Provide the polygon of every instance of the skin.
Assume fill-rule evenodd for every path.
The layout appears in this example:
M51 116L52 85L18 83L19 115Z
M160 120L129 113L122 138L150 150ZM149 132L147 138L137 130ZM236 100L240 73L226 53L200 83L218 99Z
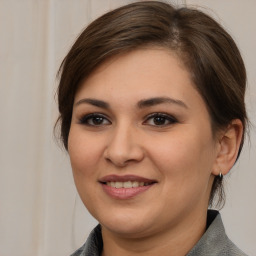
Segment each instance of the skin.
M184 255L189 252L205 231L209 197L214 175L219 175L220 169L225 175L234 163L241 138L242 126L240 120L234 120L226 130L213 137L209 115L204 101L192 83L189 73L176 56L167 50L150 48L136 50L109 60L96 69L82 85L76 94L68 143L68 147L75 183L80 196L84 204L92 215L101 223L104 244L103 255ZM148 190L134 197L124 200L113 198L105 193L99 180L103 177L111 174L120 175L136 175L153 180L157 182ZM167 97L175 100L154 104L146 104L138 107L138 102L157 97ZM102 105L96 106L87 100L94 99L108 103L109 109ZM167 115L158 119L149 116L154 113L163 113ZM101 113L101 117L86 118L88 114Z

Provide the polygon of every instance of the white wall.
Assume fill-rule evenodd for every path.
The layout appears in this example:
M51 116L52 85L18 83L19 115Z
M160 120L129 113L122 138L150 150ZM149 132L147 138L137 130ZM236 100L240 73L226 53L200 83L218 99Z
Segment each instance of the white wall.
M53 126L57 116L57 109L54 101L55 83L55 74L61 61L79 32L88 22L102 13L106 10L131 1L127 0L37 0L0 0L0 136L0 256L56 256L67 255L82 244L91 229L96 223L88 214L76 193L67 154L59 149L53 138ZM222 211L225 225L228 233L235 243L251 256L256 256L256 205L255 201L256 191L256 133L255 128L251 132L251 148L245 143L245 150L227 182L227 204ZM252 0L241 1L237 0L228 1L220 0L188 0L188 4L197 4L205 6L229 30L236 40L243 54L248 72L248 79L249 89L247 95L248 112L252 122L256 123L256 49L255 16L256 1ZM174 1L180 3L186 1Z

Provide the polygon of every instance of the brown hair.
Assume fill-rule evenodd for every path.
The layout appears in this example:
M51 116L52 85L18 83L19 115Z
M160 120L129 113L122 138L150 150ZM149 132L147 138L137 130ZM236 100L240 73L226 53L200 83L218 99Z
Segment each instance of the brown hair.
M104 61L109 58L147 45L164 47L177 54L184 63L190 73L194 84L206 103L212 122L213 135L218 130L225 127L234 119L240 119L246 129L247 118L244 100L246 81L246 71L239 50L230 35L212 18L198 10L187 8L175 8L169 4L156 1L144 1L129 4L109 12L92 22L80 35L63 61L59 71L60 79L58 90L59 118L61 129L61 138L66 150L68 146L68 139L72 115L74 96L81 83ZM219 202L224 203L222 179L216 176L212 188L210 199L211 204L215 194L219 191ZM239 155L242 148L244 139L244 134L239 151Z

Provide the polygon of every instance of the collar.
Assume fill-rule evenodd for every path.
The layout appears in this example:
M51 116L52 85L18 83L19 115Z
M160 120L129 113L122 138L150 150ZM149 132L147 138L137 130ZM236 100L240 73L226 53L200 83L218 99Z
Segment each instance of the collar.
M198 242L186 256L224 256L247 256L240 250L230 241L225 232L221 217L218 211L212 210L208 210L207 215L207 226L206 231ZM90 234L85 244L79 249L74 253L70 256L100 256L103 248L103 243L101 231L101 226L97 225Z

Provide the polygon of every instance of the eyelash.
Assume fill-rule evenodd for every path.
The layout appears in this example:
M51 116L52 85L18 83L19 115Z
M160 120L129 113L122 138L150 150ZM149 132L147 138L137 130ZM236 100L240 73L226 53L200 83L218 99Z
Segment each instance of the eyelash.
M168 114L162 113L153 113L149 115L148 115L143 123L144 124L152 126L161 127L163 127L171 125L177 123L177 119L172 116ZM101 127L99 126L110 125L111 123L111 122L105 115L98 113L91 113L93 114L88 114L83 116L79 119L79 123L85 125L90 126ZM148 124L149 120L153 120L154 121L152 122L157 121L153 119L156 118L160 118L163 120L158 120L159 122L164 121L164 124ZM94 123L90 123L90 121L94 122L95 120L97 123L97 120L96 118L100 118L99 122L100 121L102 122L98 124ZM108 123L107 124L101 123L107 121ZM166 121L168 122L166 125Z
M177 119L172 116L168 114L162 113L155 113L148 115L145 121L143 122L145 123L149 121L150 119L154 120L154 118L162 118L165 122L168 121L167 125L166 123L164 124L160 124L156 125L157 124L151 124L152 126L163 127L171 125L177 123Z

